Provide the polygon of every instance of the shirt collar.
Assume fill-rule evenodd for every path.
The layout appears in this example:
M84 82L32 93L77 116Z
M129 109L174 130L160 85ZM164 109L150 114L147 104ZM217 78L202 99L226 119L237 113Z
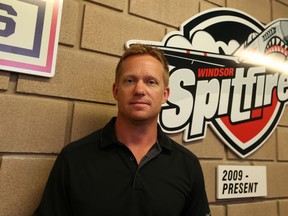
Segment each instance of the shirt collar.
M116 117L113 117L104 127L103 129L102 127L101 136L100 147L103 148L113 146L119 142L116 137L115 129L114 124L115 126ZM164 133L159 125L158 124L157 130L158 128L157 137L158 142L162 149L172 150L172 144L170 138Z

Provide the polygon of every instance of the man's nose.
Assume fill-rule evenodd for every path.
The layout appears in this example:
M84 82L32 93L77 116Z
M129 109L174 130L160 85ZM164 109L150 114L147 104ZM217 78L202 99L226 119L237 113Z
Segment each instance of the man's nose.
M145 93L145 86L144 82L140 80L140 81L137 82L134 89L134 94L137 95L144 95Z

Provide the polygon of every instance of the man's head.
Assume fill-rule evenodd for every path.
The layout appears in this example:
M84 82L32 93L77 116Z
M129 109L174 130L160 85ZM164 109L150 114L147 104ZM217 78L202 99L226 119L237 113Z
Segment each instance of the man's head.
M161 105L167 101L170 91L168 85L168 67L162 52L154 48L143 45L134 45L125 52L118 65L116 71L116 75L115 82L113 86L113 93L114 97L117 101L118 107L118 119L143 120L148 120L153 122L157 122L157 117L161 109Z
M119 79L121 72L121 66L122 64L128 57L138 55L149 55L153 57L159 61L162 64L163 68L163 76L165 87L168 87L169 83L169 72L168 63L164 56L164 53L160 50L156 48L147 45L139 44L133 44L124 52L116 68L115 81L116 84L119 80Z

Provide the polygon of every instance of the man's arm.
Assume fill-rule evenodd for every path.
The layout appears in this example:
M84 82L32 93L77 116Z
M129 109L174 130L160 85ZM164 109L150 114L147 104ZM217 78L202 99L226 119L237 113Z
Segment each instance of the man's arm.
M69 172L68 167L65 161L63 156L60 154L56 160L49 177L43 195L42 199L39 205L34 214L34 216L70 216L72 215L71 211L71 207L69 199L69 185L68 176Z
M192 191L189 198L186 203L183 211L181 215L182 216L211 216L209 205L206 193L204 179L202 169L200 164L199 161L193 167L193 171L192 171L194 176L193 179Z

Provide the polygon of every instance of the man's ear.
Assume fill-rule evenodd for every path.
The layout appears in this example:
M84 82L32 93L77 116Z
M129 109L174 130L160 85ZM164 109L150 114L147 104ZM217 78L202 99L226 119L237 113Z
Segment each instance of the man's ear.
M112 88L112 92L115 100L117 101L118 99L118 85L115 83L114 83Z
M162 100L162 104L166 103L167 99L168 100L170 93L170 88L168 87L167 86L164 90L163 99Z

